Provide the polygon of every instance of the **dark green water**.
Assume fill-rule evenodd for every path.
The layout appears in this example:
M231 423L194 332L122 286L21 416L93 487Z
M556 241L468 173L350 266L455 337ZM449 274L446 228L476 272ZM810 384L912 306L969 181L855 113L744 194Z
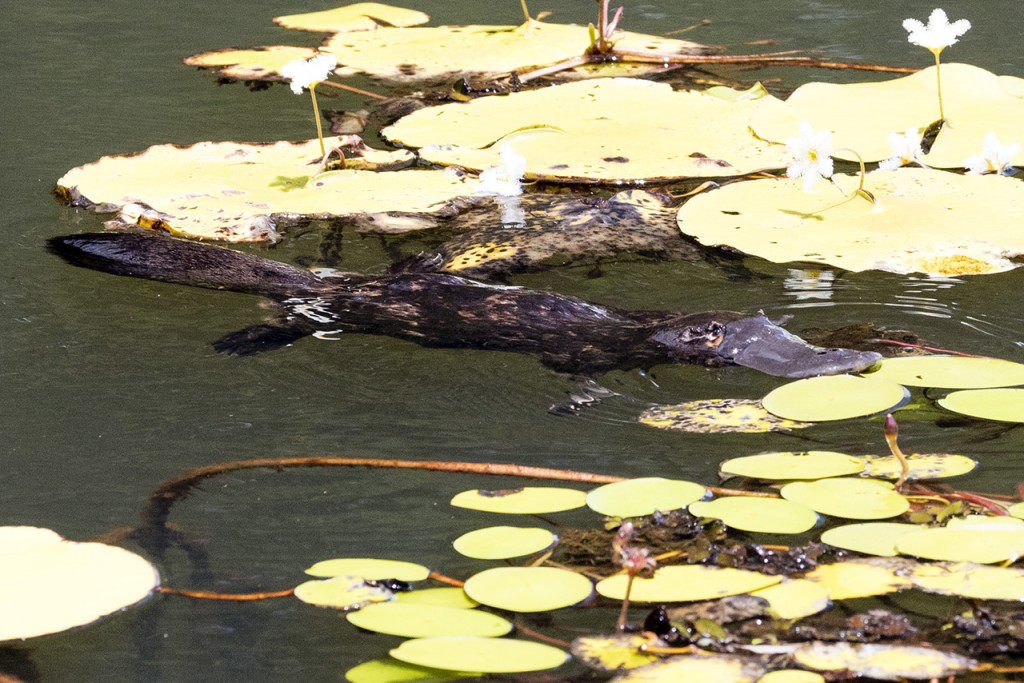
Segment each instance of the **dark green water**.
M701 437L659 432L631 422L646 403L726 396L757 398L781 382L744 369L657 368L656 384L635 373L611 373L601 382L626 396L575 418L551 416L546 408L575 388L570 378L547 371L532 358L508 354L428 349L385 338L356 336L337 342L306 340L289 349L249 359L221 358L208 342L261 318L257 299L112 277L66 267L41 248L47 236L100 229L102 217L59 207L48 192L64 171L107 154L139 150L156 143L228 139L297 139L310 135L307 104L282 86L255 94L238 85L224 87L179 63L183 56L206 49L276 43L315 44L315 37L275 27L270 17L329 6L292 0L212 3L44 2L6 7L0 29L0 140L2 144L0 223L0 524L44 525L76 540L133 525L156 483L194 466L241 458L304 455L336 455L511 462L629 475L662 475L711 482L719 459L753 452L807 447L790 435ZM419 473L322 470L284 473L246 472L213 480L176 508L171 518L207 556L202 568L176 550L157 561L167 585L226 591L273 590L296 585L305 566L325 557L370 554L418 561L459 576L477 566L447 550L452 538L494 519L449 509L447 499L462 488L511 486L510 481ZM16 646L43 681L336 681L351 664L384 655L398 640L357 633L333 613L288 600L236 605L157 598L93 627ZM804 299L786 283L788 268L750 258L745 265L768 278L736 282L707 264L609 265L596 280L579 268L520 278L521 282L624 307L763 309L771 315L795 313L794 327L832 327L863 320L912 329L938 346L1020 360L1024 326L1020 310L1023 271L957 281L868 273L836 274L829 299ZM733 44L774 37L780 49L818 49L835 58L928 65L929 53L908 45L899 24L905 16L927 17L932 3L866 1L690 2L654 1L627 7L627 28L657 33L711 18L715 24L687 36L703 42ZM902 429L905 449L962 451L982 461L980 471L961 481L964 488L1009 493L1024 471L1021 433L910 424ZM950 17L968 16L976 28L945 54L1001 73L1024 75L1018 32L1019 3L1009 0L946 3ZM440 23L517 22L519 5L430 0L419 5ZM877 422L858 421L814 428L813 437L832 450L877 451L884 446ZM377 241L354 238L344 247L351 267L382 268L388 259ZM562 0L532 9L553 9L555 21L588 21L595 8L591 0ZM792 85L811 79L854 79L853 74L774 71ZM288 261L309 247L294 239L268 255ZM333 107L360 105L341 98Z

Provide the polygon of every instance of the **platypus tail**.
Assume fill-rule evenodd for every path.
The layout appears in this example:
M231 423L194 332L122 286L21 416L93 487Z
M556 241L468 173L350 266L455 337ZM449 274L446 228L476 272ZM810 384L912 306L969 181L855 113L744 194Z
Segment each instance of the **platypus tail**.
M272 297L314 295L331 287L308 270L256 255L190 241L140 233L86 233L52 238L48 241L49 249L71 264L117 275L137 277L164 282L263 295Z

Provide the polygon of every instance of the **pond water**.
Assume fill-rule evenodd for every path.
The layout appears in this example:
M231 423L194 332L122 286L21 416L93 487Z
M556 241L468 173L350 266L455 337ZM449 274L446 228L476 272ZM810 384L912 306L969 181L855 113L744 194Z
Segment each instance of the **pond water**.
M196 466L243 458L321 455L510 462L631 476L663 475L712 483L721 458L764 451L814 447L872 453L884 448L880 424L864 420L817 427L800 435L693 436L644 428L634 418L648 404L728 396L758 398L782 381L740 368L657 367L652 374L609 373L600 382L623 396L569 418L548 413L576 387L572 379L545 369L532 357L478 351L426 349L389 338L356 335L339 341L305 340L290 348L247 359L220 357L209 343L264 316L257 298L111 277L66 266L42 249L49 236L101 229L102 217L58 206L48 193L65 170L101 157L170 141L299 139L310 135L308 104L283 87L253 93L240 85L223 86L179 63L183 56L206 49L278 43L315 44L315 36L278 29L270 17L330 6L293 0L203 3L79 2L50 0L8 6L0 30L3 153L0 268L0 524L39 525L79 540L137 524L150 491L162 480ZM283 589L303 581L302 568L326 557L372 555L417 561L461 577L482 566L449 551L450 540L493 519L447 507L449 496L465 488L512 486L515 480L393 470L247 471L213 479L175 507L170 521L187 535L197 555L172 550L157 561L167 585L233 592ZM588 266L514 278L517 282L633 309L762 309L772 316L794 314L793 330L864 321L909 329L938 346L1020 360L1024 328L1020 307L1024 271L958 280L826 271L827 290L806 291L787 267L749 258L743 278L706 263L605 263L597 278ZM267 681L276 680L337 681L352 664L384 655L397 639L358 633L335 614L287 599L251 604L212 603L158 598L93 627L20 645L0 661L18 660L26 680ZM747 51L747 40L776 39L775 49L818 50L829 57L927 66L930 54L907 44L900 23L905 16L928 17L932 2L780 0L773 3L652 0L627 7L625 22L631 30L661 33L709 18L714 22L686 37ZM978 472L960 481L966 489L1008 493L1023 476L1020 430L906 421L902 430L904 450L965 452L982 462ZM1014 0L947 2L950 17L969 17L975 28L945 55L1005 74L1024 75ZM519 19L518 3L418 2L439 23L513 23ZM380 241L348 234L342 266L366 271L385 268L389 258ZM555 0L531 9L551 9L553 21L589 21L596 5L590 0ZM315 251L319 231L314 226L268 252L274 258L292 261ZM742 74L742 78L780 77L792 87L809 79L853 80L857 73L777 70ZM335 108L360 106L358 99L333 100Z

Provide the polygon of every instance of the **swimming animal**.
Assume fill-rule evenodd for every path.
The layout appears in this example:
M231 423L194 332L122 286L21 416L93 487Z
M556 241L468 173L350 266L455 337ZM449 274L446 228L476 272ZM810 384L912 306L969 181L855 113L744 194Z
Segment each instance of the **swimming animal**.
M249 355L281 347L318 332L380 334L408 340L424 346L474 348L535 354L547 366L562 372L590 375L615 369L646 368L663 363L688 362L710 366L743 365L772 375L795 378L860 371L881 360L878 353L813 346L770 321L765 315L720 311L693 313L621 310L546 291L477 281L449 273L410 272L375 275L342 273L320 276L311 271L249 253L157 235L127 232L84 234L56 237L48 242L50 250L72 264L122 276L261 295L276 303L277 321L250 326L213 342L218 351L239 355Z

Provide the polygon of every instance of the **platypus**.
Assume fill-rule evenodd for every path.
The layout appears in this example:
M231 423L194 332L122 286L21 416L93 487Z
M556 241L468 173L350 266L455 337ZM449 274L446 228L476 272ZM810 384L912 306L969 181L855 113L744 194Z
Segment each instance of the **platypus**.
M279 319L229 334L212 344L218 351L244 356L281 347L318 332L381 334L408 340L424 346L488 349L536 354L544 365L562 372L589 376L611 370L644 369L663 363L688 362L709 366L742 365L776 376L795 378L860 371L881 360L879 353L813 346L769 320L763 313L632 311L598 305L578 298L524 287L487 283L447 273L405 272L377 275L334 273L324 276L302 268L249 253L159 235L127 232L83 234L51 238L49 249L70 263L117 275L259 295L277 303Z

